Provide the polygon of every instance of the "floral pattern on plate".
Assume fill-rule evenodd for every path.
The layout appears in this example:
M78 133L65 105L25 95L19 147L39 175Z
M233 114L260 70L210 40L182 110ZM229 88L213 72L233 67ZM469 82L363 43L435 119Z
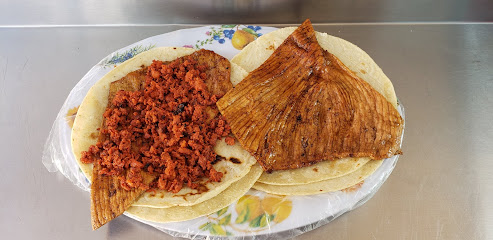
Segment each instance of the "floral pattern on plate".
M230 42L233 47L239 50L241 50L247 45L263 34L258 31L263 28L259 26L245 25L222 25L219 27L211 26L209 30L204 33L209 37L203 40L197 40L194 45L185 45L185 47L192 47L198 49L202 48L207 45L217 41L217 43L222 44L226 43L227 41Z

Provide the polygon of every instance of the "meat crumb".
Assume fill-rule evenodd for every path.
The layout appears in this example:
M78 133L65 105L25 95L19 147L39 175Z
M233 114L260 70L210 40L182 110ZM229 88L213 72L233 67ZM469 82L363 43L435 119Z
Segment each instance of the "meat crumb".
M228 136L225 138L225 142L229 145L234 145L235 143L235 139L232 137Z

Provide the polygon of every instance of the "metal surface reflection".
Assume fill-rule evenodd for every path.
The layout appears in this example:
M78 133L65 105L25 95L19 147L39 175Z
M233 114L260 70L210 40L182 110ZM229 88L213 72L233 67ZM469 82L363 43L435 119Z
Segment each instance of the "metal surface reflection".
M309 17L314 23L408 22L449 21L493 21L493 2L484 0L454 1L436 1L424 0L410 1L400 0L396 1L388 0L351 1L283 0L264 1L256 0L206 0L196 1L192 0L146 1L144 5L141 1L121 1L117 0L99 1L50 1L21 0L17 1L0 1L0 25L70 25L135 24L230 24L234 23L263 24L297 24Z
M493 209L490 204L493 197L492 150L493 129L490 122L493 117L493 71L491 67L493 60L493 24L419 25L398 25L316 25L315 29L349 40L369 53L393 82L397 95L406 107L406 132L403 147L404 153L389 179L371 200L356 210L342 216L331 223L295 239L325 239L329 236L335 239L492 239ZM0 227L6 239L67 239L172 239L171 236L122 216L94 233L90 230L89 197L60 175L48 173L41 163L40 157L44 142L55 116L68 93L91 66L112 51L147 37L186 27L173 25L152 27L113 27L0 29L0 120L2 163L0 170L0 189L4 197L0 198L2 222Z

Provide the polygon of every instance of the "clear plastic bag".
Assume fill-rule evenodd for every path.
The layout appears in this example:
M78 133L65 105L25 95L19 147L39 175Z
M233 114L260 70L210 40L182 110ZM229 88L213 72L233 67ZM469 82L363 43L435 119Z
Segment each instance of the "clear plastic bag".
M250 239L284 239L293 237L309 231L328 223L339 216L360 206L370 199L378 190L391 173L398 159L398 155L391 158L386 159L380 167L360 185L352 191L340 191L307 196L287 196L279 197L252 189L245 195L248 200L240 204L236 203L215 213L187 221L171 223L159 223L143 220L129 213L123 213L129 217L151 226L175 237L183 237L193 239L218 239L227 238ZM71 145L71 127L69 123L75 117L70 115L70 111L79 106L90 87L116 65L128 59L141 52L157 46L184 46L210 49L228 58L233 56L239 51L232 47L223 45L220 41L207 40L216 38L212 35L222 31L222 37L228 38L232 33L223 31L237 25L223 25L221 26L211 26L182 30L156 36L146 39L116 51L101 61L89 71L71 91L56 117L43 151L43 163L50 172L59 171L75 185L86 191L90 191L90 184L80 169L72 152ZM275 30L274 28L264 28L253 26L247 27L259 35ZM246 208L255 209L246 219L244 212ZM404 119L404 108L399 104L399 111Z

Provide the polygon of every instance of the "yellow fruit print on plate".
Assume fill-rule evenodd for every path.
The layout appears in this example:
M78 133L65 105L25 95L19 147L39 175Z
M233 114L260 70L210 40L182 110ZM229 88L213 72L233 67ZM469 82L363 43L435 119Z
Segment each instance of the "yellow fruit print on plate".
M272 195L268 194L262 198L258 196L250 195L245 195L239 199L235 205L231 205L231 209L227 207L211 215L207 216L209 220L208 222L200 226L200 230L208 231L213 235L233 235L230 231L243 232L258 232L268 229L274 225L282 222L290 216L292 208L292 201L285 196Z
M266 197L262 201L262 207L265 212L266 213L271 216L273 216L273 221L277 223L279 223L283 221L287 218L288 218L291 212L292 208L292 201L288 200L283 197L282 197L274 195Z
M231 41L232 46L236 49L241 50L247 45L254 40L263 35L259 31L263 28L259 26L245 25L222 25L220 26L216 26L210 27L210 30L204 33L209 37L203 40L197 40L194 45L184 45L184 47L187 47L199 49L206 45L211 44L216 40L219 44L223 44L229 41Z

